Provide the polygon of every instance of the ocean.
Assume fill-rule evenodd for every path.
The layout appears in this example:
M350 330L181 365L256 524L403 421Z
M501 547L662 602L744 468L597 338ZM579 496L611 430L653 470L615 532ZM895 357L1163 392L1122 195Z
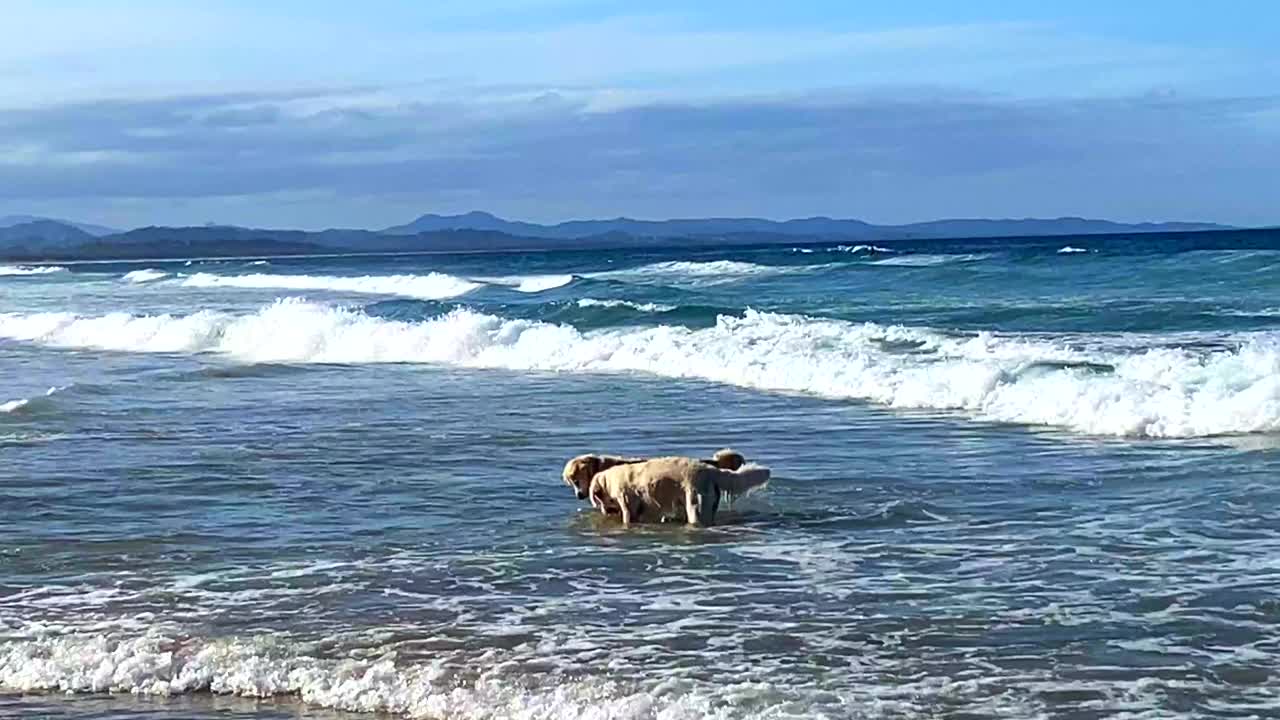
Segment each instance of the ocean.
M0 266L0 716L97 719L422 717L427 718L1262 718L1280 714L1280 231L1247 232L617 251L235 259ZM583 452L706 455L727 445L774 470L770 487L723 509L714 528L650 525L625 530L576 499L559 477L566 459Z

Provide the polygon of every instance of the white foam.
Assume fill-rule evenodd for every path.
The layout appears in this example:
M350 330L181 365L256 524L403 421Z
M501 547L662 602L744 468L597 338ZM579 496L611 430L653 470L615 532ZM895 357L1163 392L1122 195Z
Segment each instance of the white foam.
M895 407L959 410L982 419L1059 427L1083 433L1124 436L1185 437L1280 430L1280 342L1275 334L1249 334L1232 350L1179 349L1083 350L1042 339L981 334L957 337L932 331L747 311L743 318L721 316L714 327L695 329L667 326L582 332L567 326L502 318L462 309L422 322L391 321L340 308L288 298L246 316L204 311L186 316L132 316L121 313L86 318L65 313L0 314L0 337L58 346L141 352L215 352L243 362L333 363L437 363L473 367L566 372L638 372L674 378L693 378L764 390L807 393L832 398L863 400ZM1112 372L1098 372L1095 366L1113 366ZM914 352L895 351L905 342Z
M896 251L882 247L871 245L860 245L851 246L847 245L840 245L831 249L832 251L849 253L854 254L879 253L892 253Z
M455 684L448 670L434 663L399 668L389 659L370 662L320 659L289 651L287 644L264 639L183 642L157 633L135 638L115 638L104 635L58 637L0 644L0 687L11 692L110 692L163 696L202 692L257 698L290 695L317 706L352 711L455 718L491 717L495 711L520 710L525 718L571 717L607 698L611 685L604 681L576 687L573 682L539 691L483 677L468 685ZM636 699L623 695L614 710L623 710Z
M60 266L14 266L0 265L0 276L16 276L39 275L63 272L67 271L67 268Z
M463 295L479 287L477 283L450 275L435 272L421 275L362 276L356 277L309 275L254 274L236 275L221 275L201 272L186 278L182 284L191 287L223 287L331 291L364 294L391 295L431 300L445 299Z
M0 403L0 413L11 413L29 406L34 398L21 398ZM51 387L41 397L48 397L65 388Z
M185 279L182 284L192 287L225 287L300 290L315 290L397 296L436 300L456 297L472 291L486 283L510 287L520 292L535 293L563 286L573 281L574 276L567 274L465 278L433 272L425 275L392 275L351 277L335 276L265 274L223 275L208 273L197 273ZM252 265L266 262L256 261Z
M1215 310L1216 314L1231 316L1246 317L1280 317L1280 307L1269 307L1251 311L1239 309L1219 309Z
M169 273L152 268L130 271L123 276L123 280L128 282L140 284L149 282L167 277Z
M1081 248L1070 246L1065 246L1056 251L1060 254L1072 254L1087 253L1091 251Z
M27 406L30 401L28 397L0 403L0 413L10 413Z
M817 248L791 248L792 252L796 252L804 254L812 254L816 252L836 252L856 254L893 253L897 251L891 249L873 245L862 244L854 245L843 245L833 246L835 247Z
M491 277L477 277L472 279L478 282L508 286L520 292L529 293L535 293L564 286L574 281L574 276L569 274L556 274L553 275L513 276Z
M758 680L748 667L730 670L714 681L654 674L628 682L600 675L610 667L608 658L597 656L572 677L521 669L518 663L504 663L501 650L476 658L458 658L445 654L419 662L398 662L394 650L370 659L319 657L282 637L204 639L158 628L145 634L85 633L0 643L0 691L15 693L119 693L163 697L201 692L250 698L293 697L313 706L356 712L383 713L416 718L557 720L652 719L668 720L869 717L915 718L932 716L937 707L966 700L966 706L995 716L1030 717L1034 708L1007 693L985 693L973 683L940 675L890 684L854 664L846 671L862 680L853 688L824 689L813 683ZM560 649L587 654L593 649L588 643Z
M973 254L939 255L927 254L913 254L898 256L875 261L869 264L885 266L914 267L924 267L973 262L987 258L987 255Z
M699 261L667 261L626 269L589 273L585 277L601 279L621 279L631 282L701 286L738 282L755 277L811 271L816 266L774 266L729 260Z
M594 307L618 308L623 307L647 313L664 313L674 311L678 307L673 305L654 303L638 303L617 299L604 299L582 298L577 301L577 305L584 308Z

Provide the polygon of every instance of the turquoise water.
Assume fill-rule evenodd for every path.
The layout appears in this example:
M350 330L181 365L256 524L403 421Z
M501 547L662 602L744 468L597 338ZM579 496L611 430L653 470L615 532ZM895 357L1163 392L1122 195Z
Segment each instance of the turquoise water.
M1087 237L674 251L244 259L0 268L0 715L70 718L359 717L362 711L437 718L1264 717L1280 713L1280 487L1280 234L1260 232L1171 236ZM710 530L656 525L627 532L579 502L558 478L565 459L580 452L704 455L727 444L774 469L771 487L731 507Z

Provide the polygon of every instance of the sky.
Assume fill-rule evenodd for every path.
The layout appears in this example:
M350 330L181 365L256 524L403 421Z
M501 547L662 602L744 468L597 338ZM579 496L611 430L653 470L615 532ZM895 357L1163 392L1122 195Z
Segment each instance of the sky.
M551 0L440 2L237 1L0 0L0 214L37 214L120 227L222 223L268 227L387 227L424 214L485 210L509 218L551 223L571 218L733 216L784 218L820 215L896 223L955 217L1097 217L1123 221L1172 220L1280 225L1280 54L1274 47L1280 5L1269 0L1092 2L928 1L889 3L794 0L784 3Z

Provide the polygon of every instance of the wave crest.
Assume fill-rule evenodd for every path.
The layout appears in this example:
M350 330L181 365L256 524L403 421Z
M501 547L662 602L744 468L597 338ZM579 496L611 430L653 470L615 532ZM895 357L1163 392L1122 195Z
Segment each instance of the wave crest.
M869 264L884 266L911 267L929 267L943 265L967 263L981 261L991 256L983 254L907 254L874 261Z
M659 674L632 682L596 675L609 667L598 653L582 663L585 671L565 675L521 667L498 651L478 660L451 656L448 652L417 662L401 662L393 649L368 659L316 657L314 647L269 636L216 639L188 637L180 633L154 630L142 635L76 634L0 643L0 690L22 693L121 693L165 697L201 692L255 698L290 696L314 706L346 711L464 720L515 717L527 720L660 718L678 720L864 716L871 707L873 716L922 717L962 699L999 717L1033 715L1030 699L984 693L969 680L935 677L884 684L880 676L853 688L823 689L810 682L771 682L754 673L728 673L713 680ZM594 648L577 647L584 655Z
M122 279L128 282L139 284L145 283L161 279L168 276L167 272L162 271L152 268L146 268L125 273Z
M698 717L696 711L708 708L694 696L663 702L629 692L606 680L581 680L540 687L506 679L501 671L480 672L474 679L463 679L440 663L399 666L389 657L372 661L324 659L308 656L286 642L262 638L215 640L186 640L151 634L140 637L120 638L98 635L57 637L0 644L0 688L18 692L117 693L169 696L201 692L256 698L289 695L316 706L349 711L389 713L420 717L488 718L505 708L530 719L585 716L603 711L610 717L643 716L656 705L690 705L676 717Z
M564 286L572 282L575 278L570 274L555 274L552 275L512 276L490 277L477 277L472 279L478 282L493 284L511 287L520 292L527 293L536 293Z
M422 322L387 321L356 311L287 298L246 316L204 311L187 316L76 316L64 313L0 314L0 336L58 346L144 352L217 352L245 362L312 363L437 363L473 367L566 372L638 372L667 377L700 379L767 391L798 392L839 399L854 399L896 407L963 411L981 419L1059 427L1091 435L1182 437L1280 431L1280 344L1273 335L1260 335L1231 350L1156 348L1129 351L1085 350L1036 339L981 334L958 337L932 331L747 311L743 317L720 316L713 327L662 326L581 332L570 326L502 318L461 308Z
M0 403L0 413L13 413L31 406L32 402L49 397L66 388L54 387L50 387L43 395L34 397L21 398Z
M11 400L0 404L0 413L11 413L26 407L30 402L30 398L19 398L21 399Z
M730 260L708 261L666 261L625 269L588 273L583 276L594 279L614 279L634 283L684 285L696 287L733 283L757 277L808 272L821 266L777 266Z
M584 308L593 307L616 308L627 308L641 312L652 313L664 313L676 310L678 306L658 303L640 303L617 299L606 299L582 298L577 301L578 307Z
M861 245L839 245L830 249L830 251L854 254L887 253L891 253L896 252L891 249L873 245Z
M332 291L364 294L393 295L431 300L447 299L465 294L479 287L478 283L442 273L419 275L364 276L354 277L311 275L252 274L238 275L220 275L208 273L197 273L182 280L185 286L206 288L217 287Z
M63 272L67 271L67 267L57 266L14 266L0 265L0 276L18 276L39 275Z

